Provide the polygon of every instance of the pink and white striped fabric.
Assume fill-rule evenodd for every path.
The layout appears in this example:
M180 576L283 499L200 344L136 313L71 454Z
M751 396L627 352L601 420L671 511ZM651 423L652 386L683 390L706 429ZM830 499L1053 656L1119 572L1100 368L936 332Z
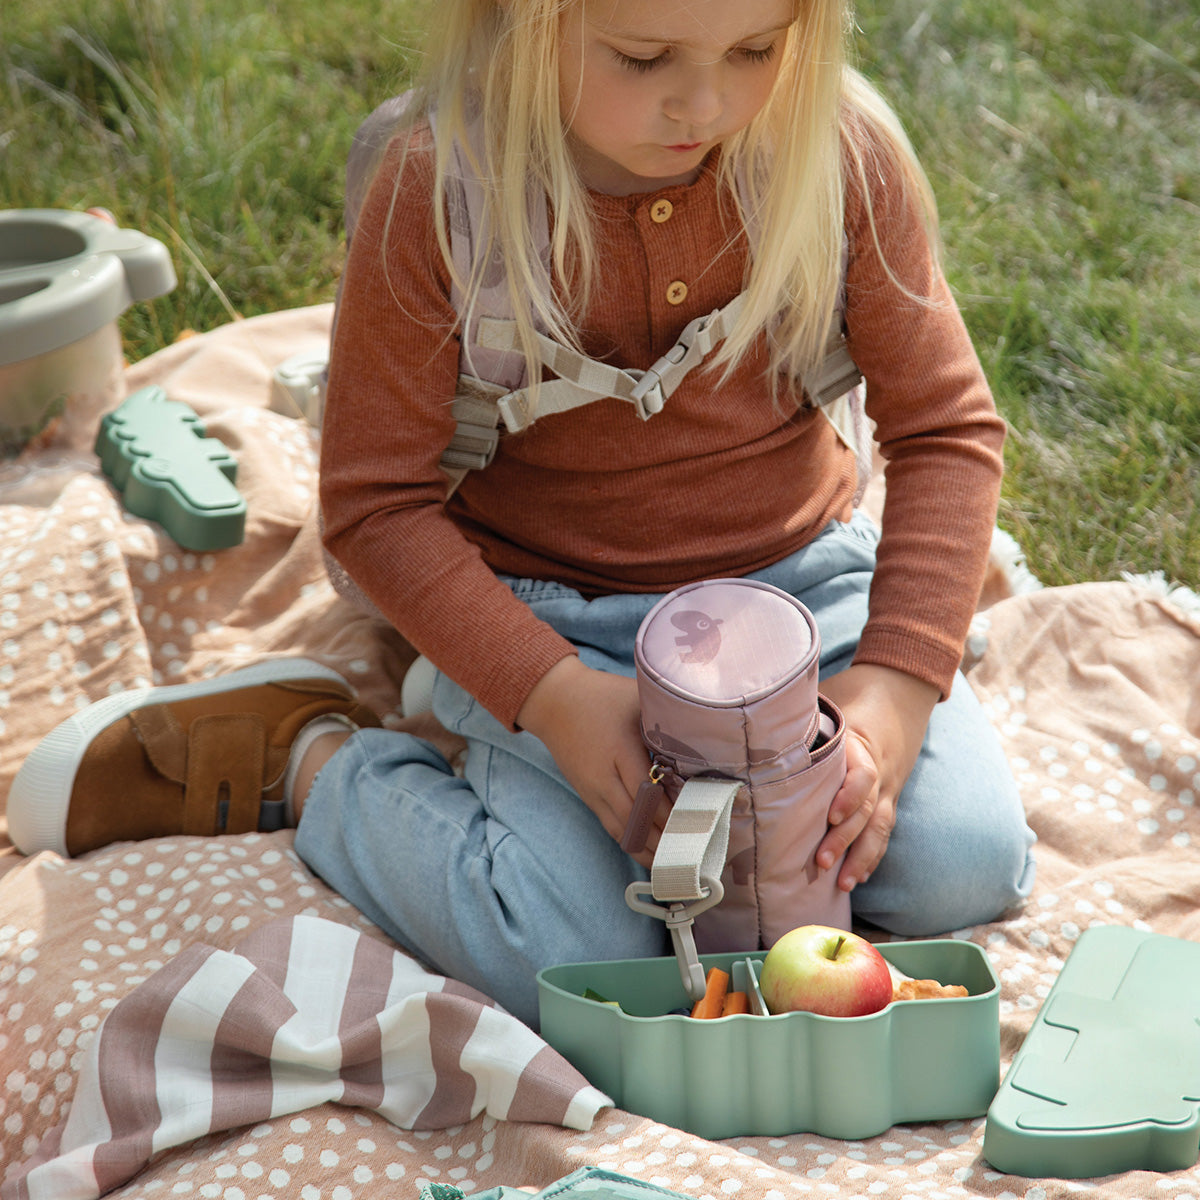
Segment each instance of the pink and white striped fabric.
M230 953L198 943L185 950L114 1006L90 1044L67 1120L47 1134L35 1155L0 1187L1 1200L91 1200L128 1181L159 1151L216 1131L264 1121L329 1101L370 1108L404 1129L439 1129L467 1122L485 1110L497 1119L550 1123L583 1130L610 1101L525 1025L467 986L426 971L403 953L337 922L301 915L266 923Z

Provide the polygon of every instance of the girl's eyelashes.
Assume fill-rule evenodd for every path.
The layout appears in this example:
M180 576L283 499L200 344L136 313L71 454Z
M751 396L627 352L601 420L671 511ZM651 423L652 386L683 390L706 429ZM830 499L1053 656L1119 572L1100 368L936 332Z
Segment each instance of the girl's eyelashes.
M772 42L768 46L756 49L752 48L741 48L738 52L744 60L756 65L764 64L772 60L776 54L777 42Z
M639 58L628 55L614 48L610 48L614 57L620 65L633 72L640 73L648 73L667 61L667 56L665 52L650 58Z
M648 73L665 64L671 58L671 50L665 50L653 57L641 58L626 54L610 46L611 52L620 65L634 73ZM753 65L767 64L775 55L778 43L772 42L768 46L760 48L738 47L730 51L727 57Z

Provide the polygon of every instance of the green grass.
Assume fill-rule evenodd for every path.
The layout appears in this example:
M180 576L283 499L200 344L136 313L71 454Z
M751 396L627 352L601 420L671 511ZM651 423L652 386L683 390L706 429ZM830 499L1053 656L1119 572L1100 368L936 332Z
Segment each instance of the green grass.
M340 216L345 152L356 124L374 102L403 87L412 58L412 27L421 11L414 5L361 0L345 6L318 3L254 5L221 0L186 6L159 0L45 0L38 6L8 6L0 49L0 84L4 89L0 196L5 207L109 207L121 224L148 232L169 246L181 281L173 295L129 314L124 329L131 358L149 353L187 329L203 330L227 320L330 299L341 263Z
M982 0L865 0L858 13L861 63L893 100L913 135L940 199L948 271L1010 429L1002 518L1045 583L1064 583L1158 570L1195 588L1200 585L1200 143L1200 24L1193 0L1060 0L1052 6ZM38 5L6 5L0 42L0 203L5 207L111 207L121 224L153 234L170 247L181 282L171 296L131 309L122 326L133 359L172 341L183 330L332 298L341 261L340 210L345 147L357 122L376 102L404 87L431 0L357 0L251 5L215 0L187 6L156 0L42 0Z
M950 278L1011 431L1001 523L1020 540L1037 574L1050 584L1157 570L1194 587L1200 582L1200 138L1200 21L1193 0L1058 0L1053 6L985 1L951 5L919 0L872 0L860 11L862 64L883 86L907 122L939 198Z

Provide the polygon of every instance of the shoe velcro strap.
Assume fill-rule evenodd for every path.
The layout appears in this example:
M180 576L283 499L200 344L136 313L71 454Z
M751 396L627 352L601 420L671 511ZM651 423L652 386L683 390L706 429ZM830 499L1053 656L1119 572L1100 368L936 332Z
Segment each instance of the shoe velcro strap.
M197 717L189 727L182 831L184 835L205 836L221 833L243 833L257 831L263 794L266 750L266 723L256 714L219 714Z
M148 759L159 774L177 784L183 784L186 778L188 754L186 732L166 704L158 704L136 709L129 714L129 719Z

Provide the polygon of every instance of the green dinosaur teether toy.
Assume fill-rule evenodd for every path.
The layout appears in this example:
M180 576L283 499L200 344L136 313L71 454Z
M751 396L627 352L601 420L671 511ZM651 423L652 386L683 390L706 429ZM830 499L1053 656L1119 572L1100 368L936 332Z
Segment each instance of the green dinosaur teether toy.
M246 510L245 500L234 487L238 465L229 450L219 440L206 437L198 415L184 403L168 400L162 387L150 386L131 394L120 406L102 419L95 446L102 468L120 492L129 512L158 521L182 548L201 551L229 548L243 541Z

